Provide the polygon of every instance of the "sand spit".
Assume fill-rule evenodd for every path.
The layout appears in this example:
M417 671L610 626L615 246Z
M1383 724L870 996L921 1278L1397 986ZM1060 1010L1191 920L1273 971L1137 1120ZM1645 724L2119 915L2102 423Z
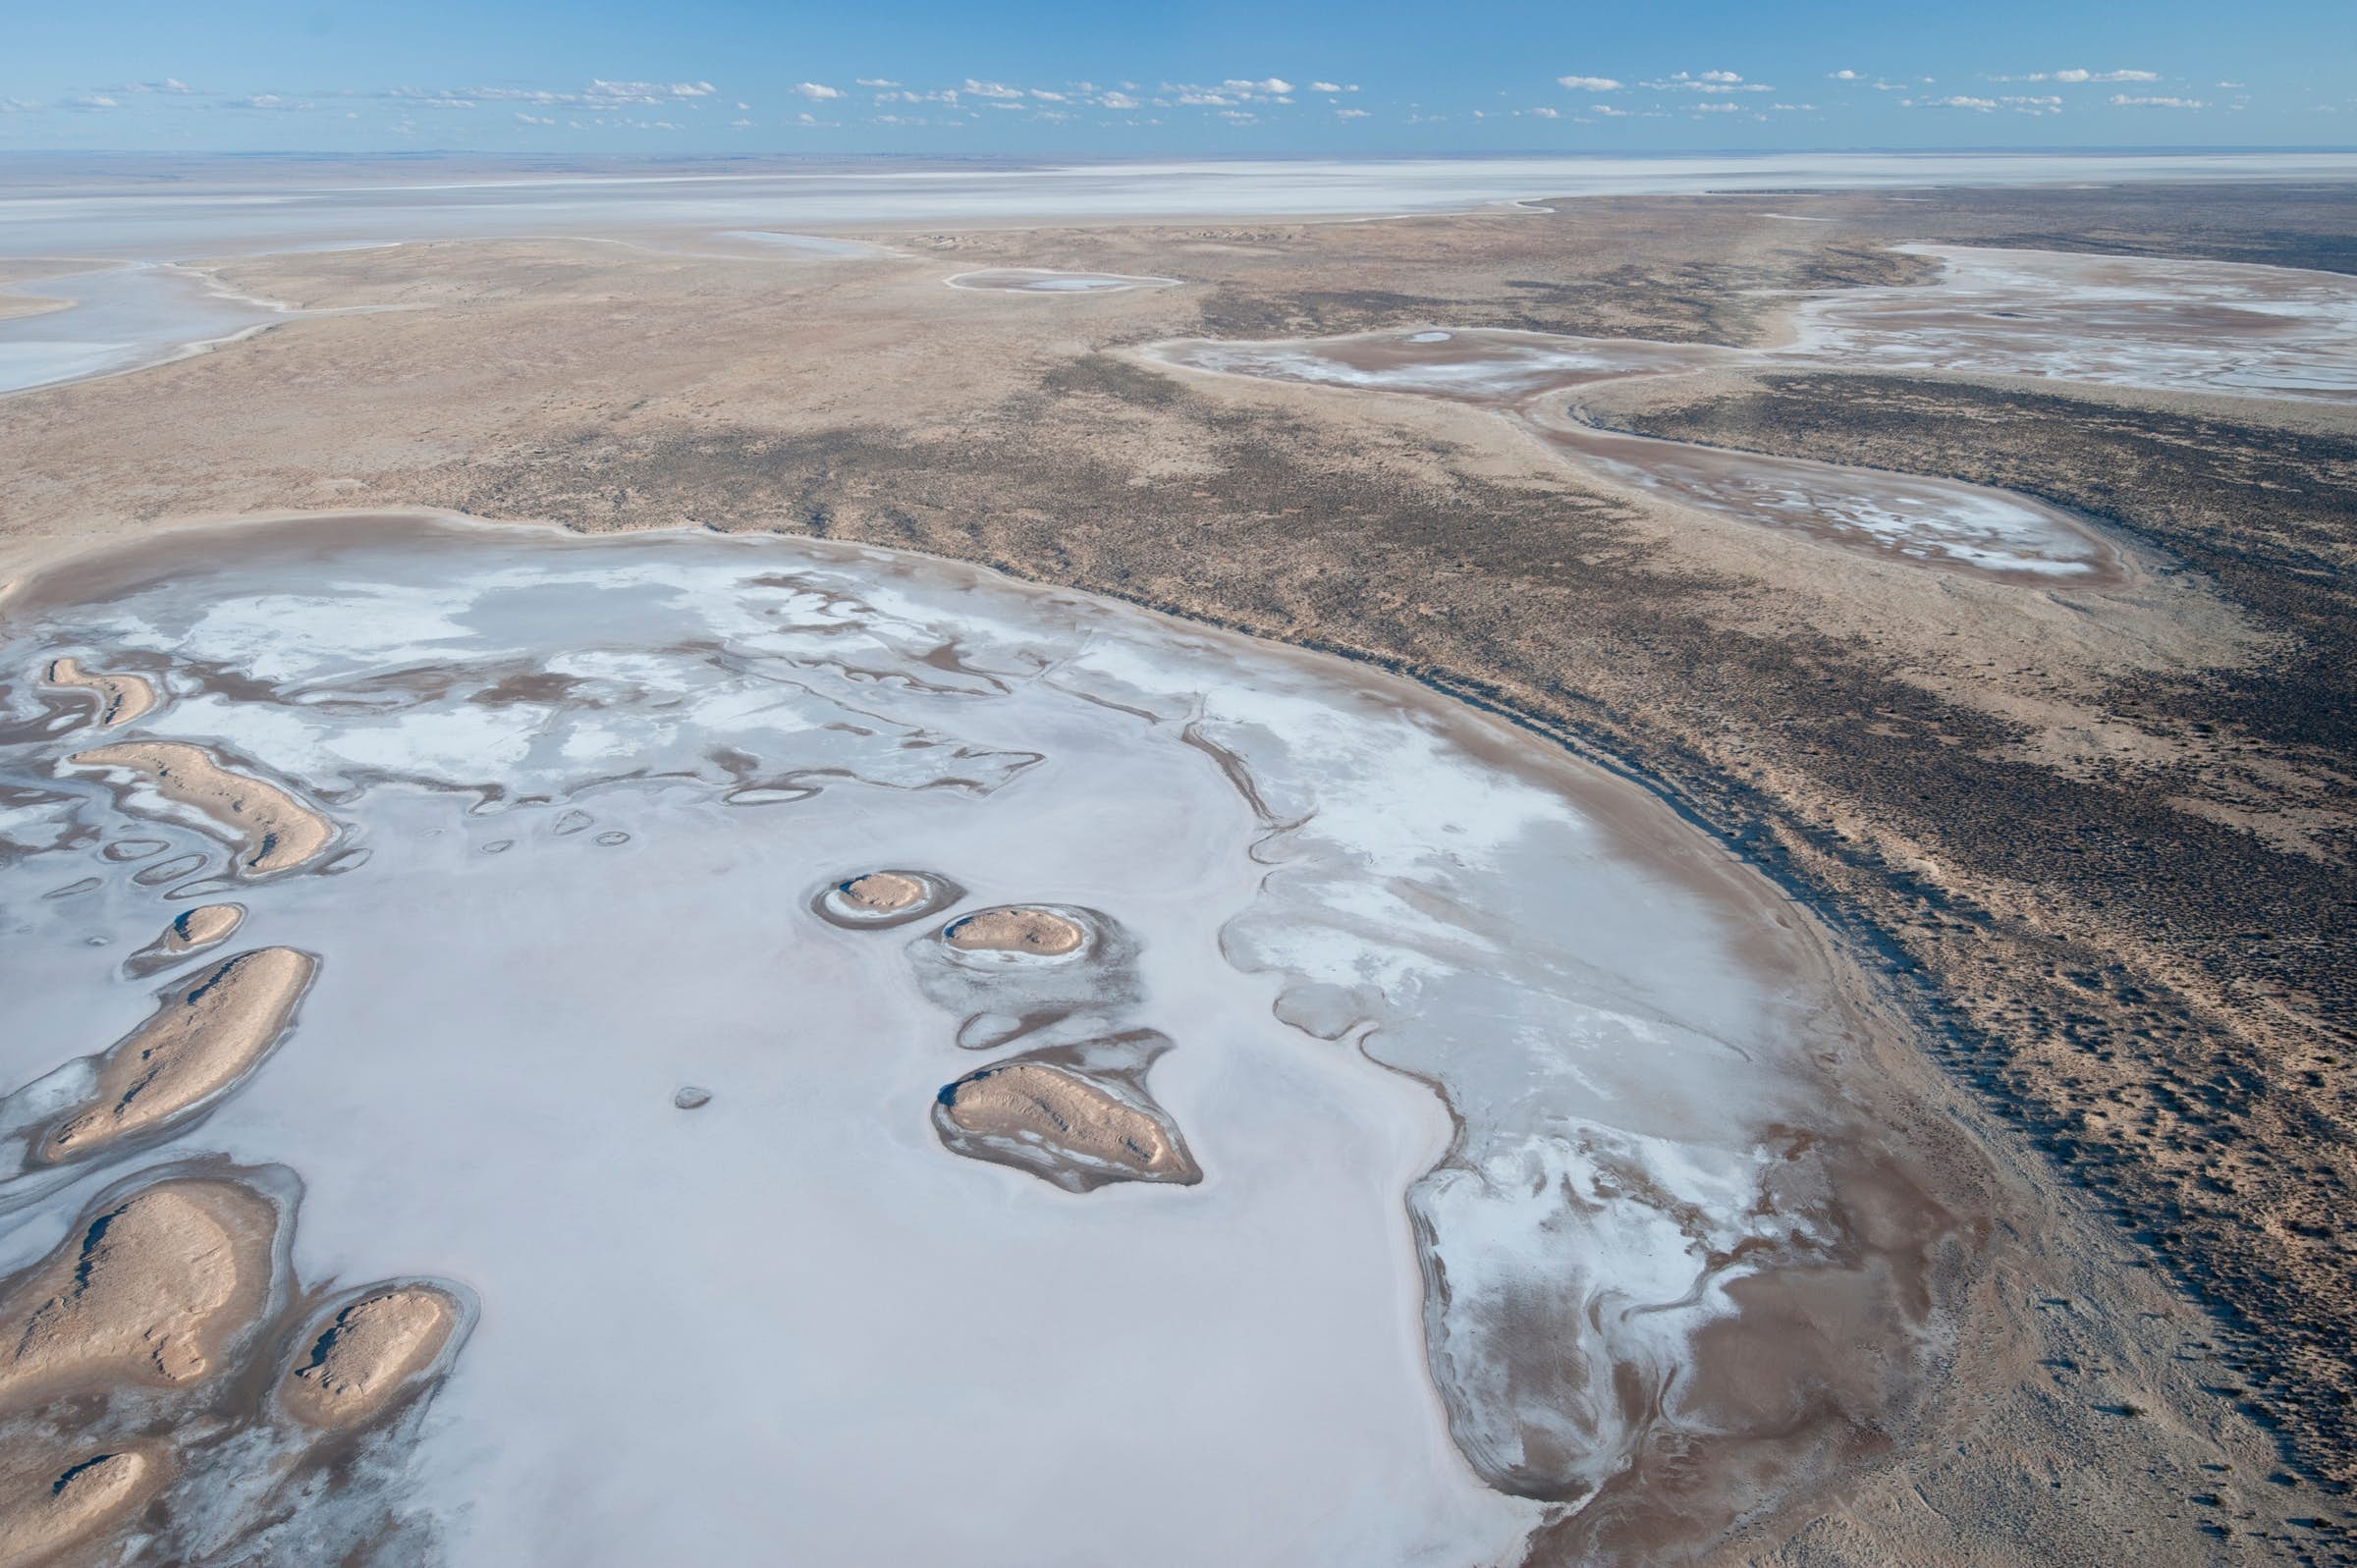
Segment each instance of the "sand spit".
M15 1405L40 1393L134 1382L169 1387L191 1384L216 1372L226 1349L263 1310L271 1275L278 1212L267 1198L234 1181L191 1177L158 1182L115 1203L80 1226L0 1303L0 1403Z
M1193 1186L1203 1176L1177 1127L1143 1088L1144 1071L1172 1043L1150 1030L1075 1046L1036 1052L977 1069L940 1090L932 1116L944 1146L965 1157L1014 1166L1078 1195L1123 1180Z
M457 1303L449 1293L435 1285L413 1284L373 1291L336 1313L324 1326L305 1333L300 1359L280 1384L280 1401L298 1419L316 1428L349 1429L368 1422L436 1364L462 1317Z
M825 886L812 900L812 908L821 918L846 929L887 929L916 922L948 908L964 896L964 890L953 881L932 873L902 869L868 871Z
M74 658L59 658L50 663L44 678L50 685L93 691L99 699L98 727L110 728L135 720L154 708L157 698L153 685L141 676L124 673L118 674L84 670Z
M163 1478L163 1467L151 1456L136 1448L84 1455L65 1464L57 1460L21 1466L0 1483L0 1568L27 1568L119 1523L153 1492Z
M155 972L182 959L213 947L237 932L247 915L242 904L225 902L194 906L174 917L155 940L126 961L126 972L136 977Z
M190 1111L250 1074L284 1035L291 1015L317 971L317 959L293 948L271 947L242 952L202 971L165 994L154 1015L100 1057L93 1103L68 1115L38 1146L38 1160L52 1163L86 1157L125 1137L154 1129Z
M79 765L118 769L142 778L171 802L194 808L245 843L239 869L247 876L264 876L298 867L318 856L333 839L335 828L324 816L277 785L228 770L204 748L178 741L122 742L77 753L70 760Z
M1065 957L1081 951L1089 936L1085 924L1075 917L1044 907L1005 906L963 917L944 929L943 940L952 948L962 953L1000 953L1033 957Z
M1045 295L1107 294L1178 287L1179 280L1161 277L1063 271L1039 268L989 268L960 273L944 280L952 288L970 291Z

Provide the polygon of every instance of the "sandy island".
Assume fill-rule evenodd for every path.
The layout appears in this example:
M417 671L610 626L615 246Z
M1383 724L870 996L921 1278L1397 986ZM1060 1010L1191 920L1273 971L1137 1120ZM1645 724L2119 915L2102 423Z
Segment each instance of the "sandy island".
M1121 1180L1193 1185L1202 1175L1174 1123L1139 1091L1135 1100L1083 1071L1038 1059L1019 1058L983 1067L946 1086L938 1095L933 1117L944 1144L956 1153L1027 1170L1076 1194Z
M106 1388L128 1382L177 1387L203 1379L216 1369L228 1344L258 1316L267 1297L278 1213L267 1198L232 1180L184 1178L160 1182L114 1203L70 1234L0 1305L0 1402L16 1404L29 1394L61 1388Z
M929 873L904 869L877 869L827 885L812 901L813 910L830 923L850 929L881 929L912 923L949 907L964 896L964 889L951 880Z
M99 697L100 709L96 723L103 728L111 728L137 718L154 708L157 699L153 684L137 675L84 671L74 658L59 658L51 662L44 678L50 685L92 691Z
M985 910L959 919L944 929L943 938L950 946L963 952L997 952L1043 956L1063 956L1080 949L1088 937L1086 927L1067 916L1039 907L1010 906Z
M406 1285L378 1291L343 1308L324 1326L305 1336L304 1348L279 1387L281 1400L298 1419L317 1428L343 1429L357 1426L372 1418L437 1361L460 1318L455 1302L444 1290L428 1285Z
M100 1061L93 1103L68 1115L40 1144L38 1159L52 1163L84 1157L123 1137L167 1121L250 1073L283 1036L294 1008L315 976L317 960L293 948L271 947L242 952L202 971L170 992L145 1023L108 1050Z
M129 741L79 752L70 759L76 764L124 770L148 780L168 801L195 808L243 842L245 851L238 865L245 874L259 877L301 865L318 855L334 838L334 826L321 814L278 786L226 769L203 747L179 742Z
M91 1454L65 1463L52 1454L45 1463L21 1465L0 1483L0 1568L26 1568L119 1522L152 1493L163 1477L164 1467L143 1451L129 1449Z

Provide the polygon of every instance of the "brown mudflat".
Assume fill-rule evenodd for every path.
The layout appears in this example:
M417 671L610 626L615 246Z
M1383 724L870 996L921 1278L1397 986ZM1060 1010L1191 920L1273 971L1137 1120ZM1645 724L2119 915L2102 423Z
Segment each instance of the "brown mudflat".
M893 872L876 872L850 880L840 890L846 901L859 910L877 913L893 913L921 902L927 893L923 881L905 874Z

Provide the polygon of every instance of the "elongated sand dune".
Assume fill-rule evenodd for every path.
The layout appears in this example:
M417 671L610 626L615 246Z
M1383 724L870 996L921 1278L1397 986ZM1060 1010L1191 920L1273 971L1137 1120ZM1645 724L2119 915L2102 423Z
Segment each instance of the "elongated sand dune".
M277 1212L266 1198L233 1181L182 1177L149 1186L114 1204L81 1225L0 1304L0 1405L48 1390L139 1384L177 1386L200 1380L218 1369L226 1348L260 1312L268 1292Z
M1192 1185L1202 1175L1175 1125L1158 1108L1129 1099L1079 1071L1036 1060L1018 1060L982 1067L941 1090L934 1114L944 1143L958 1153L1025 1169L1077 1193L1120 1180Z
M163 1465L139 1449L85 1454L63 1463L53 1454L46 1463L27 1464L0 1482L0 1568L31 1568L120 1521L148 1496L163 1478Z
M64 1118L39 1144L39 1159L51 1162L82 1158L119 1139L168 1121L250 1073L282 1037L294 1009L316 973L316 959L294 948L272 947L242 952L207 968L167 994L150 1018L102 1056L94 1101Z
M44 678L52 685L92 691L99 697L100 709L96 723L107 729L137 719L153 708L157 699L152 683L137 675L83 670L74 658L60 658L51 662Z
M334 839L334 825L323 815L275 784L230 771L202 747L180 742L129 741L79 752L70 759L76 764L120 769L143 777L170 802L194 808L244 845L238 865L245 875L261 876L292 869L316 857Z
M368 1294L338 1312L325 1325L306 1335L297 1361L281 1383L280 1398L292 1414L312 1427L334 1429L354 1428L371 1419L436 1362L460 1318L449 1294L429 1285L403 1285Z

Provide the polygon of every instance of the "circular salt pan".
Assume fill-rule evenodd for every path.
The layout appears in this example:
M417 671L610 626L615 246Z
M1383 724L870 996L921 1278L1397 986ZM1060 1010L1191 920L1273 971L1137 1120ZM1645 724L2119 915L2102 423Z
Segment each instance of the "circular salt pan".
M13 605L0 669L28 670L68 643L106 669L178 661L143 735L229 751L332 813L365 861L338 876L311 864L240 889L242 942L321 955L291 1037L161 1151L117 1154L102 1180L182 1152L293 1167L306 1194L292 1262L299 1278L463 1282L483 1309L406 1458L340 1502L430 1522L453 1564L760 1561L783 1540L811 1561L1094 1563L1110 1540L1140 1568L1249 1562L1508 1561L1553 1499L1639 1490L1673 1457L1686 1503L1709 1490L1723 1440L1752 1487L1878 1419L1872 1389L1905 1390L1945 1297L1923 1269L1958 1220L1863 1117L1900 1124L1887 1081L1849 1068L1863 1026L1788 904L1653 800L1430 693L1356 669L939 563L786 539L562 535L390 518L292 525L168 535L136 555L78 562L71 603L30 585ZM24 800L0 857L0 1086L32 1085L138 1026L154 1000L112 956L154 939L168 889L97 850L135 829L136 800L69 762L74 736L0 747L0 783ZM932 925L890 939L814 917L777 890L840 890L864 868L957 881L978 905L1083 917L1082 960L954 949ZM939 1095L1019 1035L1035 1073L944 1132ZM1071 1147L1131 1178L1100 1187L1025 1156L1036 1115L1095 1125ZM32 1192L0 1271L36 1259L71 1219L65 1193ZM41 700L21 681L0 691L0 729ZM690 1116L674 1095L705 1083L721 1091ZM1108 1040L1169 1042L1114 1063Z

